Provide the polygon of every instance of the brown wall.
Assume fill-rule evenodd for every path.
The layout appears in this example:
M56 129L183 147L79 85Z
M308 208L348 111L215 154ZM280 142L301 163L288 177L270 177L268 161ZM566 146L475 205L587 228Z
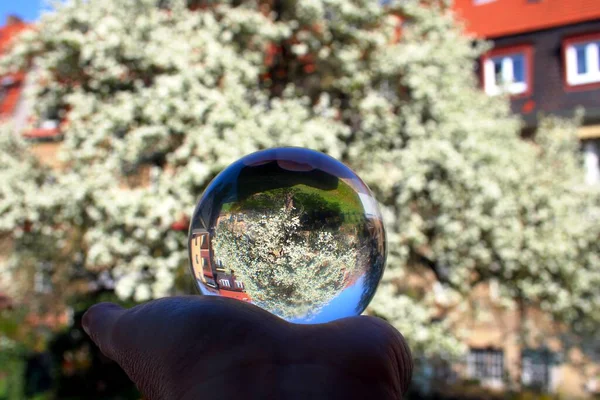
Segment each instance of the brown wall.
M438 318L443 319L450 323L451 329L462 338L462 342L470 348L477 349L495 349L504 351L504 369L514 383L521 382L521 357L523 349L540 350L545 348L558 356L559 362L550 368L551 380L550 392L562 394L566 399L589 398L590 394L584 388L591 378L600 376L600 360L591 358L594 354L585 354L574 344L566 345L574 338L570 336L568 328L551 320L550 316L534 308L526 308L523 320L518 308L503 307L495 294L495 290L488 284L480 284L472 289L467 302L461 301L457 303L436 301L439 308ZM433 292L435 277L429 270L416 268L402 278L402 291L417 296ZM450 368L461 378L468 379L466 360L459 360ZM504 390L508 388L492 385L494 389Z
M59 142L41 142L32 144L29 148L34 155L37 156L41 163L49 167L54 168L60 168L60 162L58 158L58 153L60 149L61 143Z
M493 39L494 49L522 45L533 45L533 89L530 95L513 99L512 104L513 111L524 115L527 126L535 126L537 122L537 113L541 112L567 116L572 115L576 107L581 106L585 107L587 123L592 123L600 120L600 88L588 89L565 90L564 79L564 62L562 52L562 45L564 40L572 36L583 34L600 32L600 20L596 20L547 30ZM527 114L523 111L532 108Z
M534 308L526 308L523 320L518 309L503 308L493 298L487 285L480 285L473 291L470 301L476 306L476 310L472 309L465 313L457 313L451 316L456 330L467 329L469 334L465 337L465 343L471 348L496 348L504 351L504 366L506 371L510 376L513 382L520 382L521 362L522 349L541 349L546 348L552 352L560 355L560 362L551 368L551 391L562 394L569 398L585 398L591 395L584 390L586 384L593 375L600 373L600 365L592 360L577 347L567 348L568 327L553 322L549 316Z

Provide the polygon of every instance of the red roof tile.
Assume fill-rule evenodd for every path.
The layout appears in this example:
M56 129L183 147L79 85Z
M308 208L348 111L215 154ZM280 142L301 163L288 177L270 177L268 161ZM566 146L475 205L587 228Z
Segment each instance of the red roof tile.
M0 77L3 81L8 78L13 81L4 90L3 96L0 96L0 119L7 118L12 116L18 103L22 89L22 85L21 85L24 75L21 73L8 76ZM28 24L16 22L0 28L0 55L5 52L14 36L28 27ZM4 82L0 81L0 85Z
M38 128L22 132L22 136L29 139L43 139L54 138L61 135L61 132L59 128Z
M189 219L186 217L182 217L182 218L175 222L171 225L171 229L175 230L176 231L183 231L188 230L189 226Z
M600 0L480 0L478 5L476 0L455 0L455 9L460 17L465 21L467 32L480 37L490 38L532 31L540 30L592 20L600 19Z
M221 288L220 291L220 295L224 297L227 297L236 299L249 302L250 301L251 301L250 297L247 293L228 290Z
M0 28L0 54L7 50L8 46L9 46L11 41L15 35L29 27L29 25L24 23L15 23L1 27Z

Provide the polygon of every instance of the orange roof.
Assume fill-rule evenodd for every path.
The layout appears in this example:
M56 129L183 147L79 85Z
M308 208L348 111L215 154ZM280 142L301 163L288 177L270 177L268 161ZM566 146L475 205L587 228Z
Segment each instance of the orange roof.
M21 73L0 77L0 79L10 79L14 82L7 88L2 101L0 101L0 119L11 117L14 112L22 91L21 85L24 75ZM14 36L28 27L26 23L17 22L0 27L0 55L5 52Z
M0 55L9 47L10 42L14 36L28 27L30 25L23 23L16 23L12 24L0 27Z
M600 19L600 0L594 0L489 0L480 0L478 5L475 0L455 0L455 9L457 13L465 22L467 32L480 37L490 38L545 29L577 23L591 20Z
M239 292L228 290L224 290L222 287L220 290L220 295L224 297L227 297L245 301L251 301L250 297L247 293L243 292Z

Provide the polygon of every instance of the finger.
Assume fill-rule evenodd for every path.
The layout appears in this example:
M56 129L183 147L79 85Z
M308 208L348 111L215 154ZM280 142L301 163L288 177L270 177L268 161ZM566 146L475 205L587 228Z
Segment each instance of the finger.
M352 378L355 383L378 388L387 392L380 398L386 398L391 392L398 398L407 391L412 375L413 366L411 353L408 345L401 334L393 327L383 320L373 317L361 316L339 320L325 324L305 326L295 332L301 336L295 340L303 345L291 350L290 354L291 360L297 363L309 361L313 358L318 360L327 355L327 363L335 369Z
M394 375L398 377L398 383L401 390L402 394L406 393L411 382L414 364L411 352L408 343L400 332L390 324L379 318L364 315L361 319L373 325L380 335L384 337L383 342L387 344L387 353L390 364L394 367Z
M112 303L100 303L87 310L82 319L82 324L83 328L90 337L107 357L115 360L117 352L113 338L113 333L118 320L126 311L121 307Z
M284 321L255 306L231 299L202 296L188 296L156 300L125 310L113 304L100 304L89 309L82 322L85 329L104 354L118 363L146 397L154 399L181 398L178 394L184 393L199 384L201 378L211 376L215 379L233 366L238 370L241 363L253 362L270 363L268 347L271 342L270 338L277 338L287 325ZM257 343L265 343L262 347Z

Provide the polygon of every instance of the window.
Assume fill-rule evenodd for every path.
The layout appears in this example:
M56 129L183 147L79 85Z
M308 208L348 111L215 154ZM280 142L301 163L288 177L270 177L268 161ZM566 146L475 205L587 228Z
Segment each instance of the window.
M151 166L148 173L150 186L156 191L160 183L160 178L162 170L160 167L156 166Z
M229 281L230 280L224 279L220 279L219 282L221 285L222 286L227 287L231 287L231 285Z
M240 289L243 289L244 288L243 283L239 281L235 281L235 286Z
M39 126L41 130L42 129L45 130L49 130L58 129L59 125L59 121L55 119L43 119Z
M588 185L595 185L600 183L600 141L596 140L588 140L583 143L584 154L585 168L586 175L585 176L585 180Z
M503 376L504 366L503 351L498 349L471 349L468 355L467 362L467 372L469 377L478 379L484 382L501 384Z
M0 86L4 87L8 87L13 85L15 84L15 80L14 78L10 76L5 76L7 77L3 77L0 81Z
M530 92L532 81L530 72L531 68L531 49L527 46L514 47L516 48L494 50L483 58L483 80L485 92L489 95L498 95L502 93L508 93L514 95L524 95Z
M209 277L205 277L206 281L206 285L212 288L217 288L217 285L216 285L214 280Z
M549 351L545 349L540 350L525 350L522 354L522 382L524 386L544 391L549 391L551 384L551 368L555 361L554 355Z
M568 86L578 86L596 83L600 83L600 34L595 37L591 36L586 36L568 40L565 42L564 49L566 76L566 82Z
M41 262L36 269L34 277L34 289L36 293L40 293L45 294L51 293L53 287L51 278L52 266L51 262Z
M1 79L0 80L0 103L2 103L6 97L11 86L15 83L13 78L9 76L10 77L5 77Z

